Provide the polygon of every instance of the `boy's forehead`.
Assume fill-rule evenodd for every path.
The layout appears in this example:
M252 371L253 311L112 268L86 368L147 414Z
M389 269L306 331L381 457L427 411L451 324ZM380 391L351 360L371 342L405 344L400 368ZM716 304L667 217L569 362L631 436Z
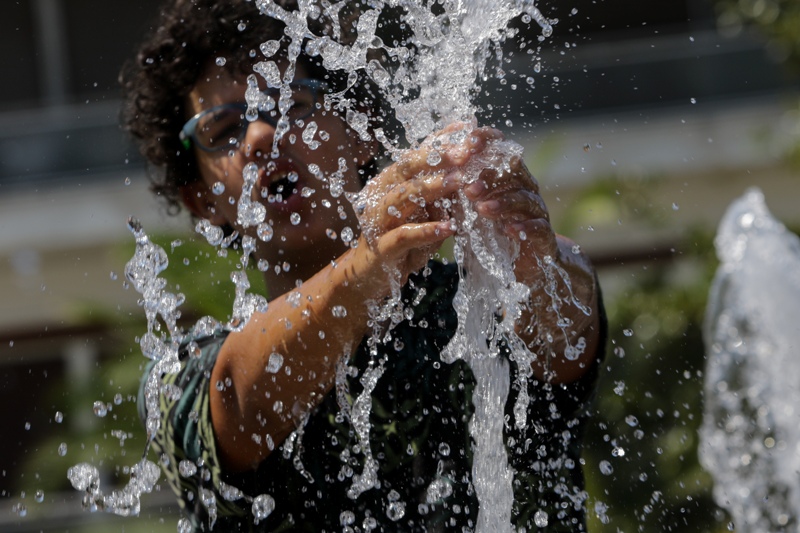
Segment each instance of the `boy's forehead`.
M229 64L212 59L207 64L188 96L188 106L193 114L211 106L232 101L242 101L247 87L247 79L249 75L254 75L262 89L266 89L267 85L263 77L254 73L253 67L255 63L238 68ZM295 69L294 80L308 78L307 70L302 64L298 63ZM287 61L276 61L277 67L283 76L288 65Z
M290 63L287 59L280 58L272 59L264 59L233 63L221 56L208 60L202 70L198 81L210 81L214 79L226 79L236 81L240 83L246 83L248 75L255 74L260 83L264 81L262 76L257 73L277 69L281 77L285 75ZM308 70L302 60L295 62L293 79L308 78Z

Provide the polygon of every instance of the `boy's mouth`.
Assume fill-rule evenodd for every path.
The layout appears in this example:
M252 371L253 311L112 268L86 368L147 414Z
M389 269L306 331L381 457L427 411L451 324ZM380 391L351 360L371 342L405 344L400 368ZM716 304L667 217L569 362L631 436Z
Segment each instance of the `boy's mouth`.
M297 172L293 170L277 170L265 177L269 182L265 189L268 196L275 197L279 195L284 199L297 192L297 184L299 177ZM261 193L265 192L263 188Z

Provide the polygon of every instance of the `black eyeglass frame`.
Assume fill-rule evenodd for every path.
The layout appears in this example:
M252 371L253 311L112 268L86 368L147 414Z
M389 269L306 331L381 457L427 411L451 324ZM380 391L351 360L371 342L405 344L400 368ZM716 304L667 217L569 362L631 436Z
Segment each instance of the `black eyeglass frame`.
M231 146L224 144L213 148L205 146L197 140L196 129L201 119L210 114L225 109L236 109L241 111L243 124L237 142L243 139L250 123L245 117L248 105L244 103L226 103L201 111L189 119L184 125L179 134L179 138L184 148L188 150L193 144L201 150L207 152L214 152L227 149ZM317 100L319 92L328 90L328 84L316 79L308 78L295 81L289 85L293 90L298 87L311 89L312 103L310 110L301 116L295 117L295 121L305 119L317 110ZM278 124L280 114L274 115L269 112L259 110L258 117L274 127ZM263 93L276 97L279 93L279 89L271 89Z

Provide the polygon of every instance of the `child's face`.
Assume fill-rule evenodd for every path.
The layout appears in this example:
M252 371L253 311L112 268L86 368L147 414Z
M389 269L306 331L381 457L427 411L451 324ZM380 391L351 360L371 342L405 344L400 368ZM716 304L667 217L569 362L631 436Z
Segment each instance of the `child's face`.
M343 119L321 109L303 119L301 126L294 122L279 144L279 157L271 158L276 127L263 120L251 122L240 142L222 150L210 152L194 148L202 179L183 190L185 203L197 215L218 225L227 223L243 234L257 236L256 227L243 228L237 222L237 207L244 183L243 170L248 163L254 162L258 168L258 177L250 199L266 207L265 222L271 225L274 235L269 242L260 242L255 255L272 262L278 252L285 260L304 259L303 254L313 253L309 260L326 264L345 250L340 239L330 239L333 231L337 236L347 226L357 232L357 221L344 194L335 197L330 191L329 180L336 172L342 181L344 191L356 192L361 186L357 170L374 156L369 146L360 142L357 135L349 129ZM219 105L245 102L246 77L233 75L211 62L187 98L187 118ZM317 124L317 131L311 143L303 142L303 132L311 120ZM304 79L305 71L299 67L294 81ZM324 95L320 92L316 101L322 103Z

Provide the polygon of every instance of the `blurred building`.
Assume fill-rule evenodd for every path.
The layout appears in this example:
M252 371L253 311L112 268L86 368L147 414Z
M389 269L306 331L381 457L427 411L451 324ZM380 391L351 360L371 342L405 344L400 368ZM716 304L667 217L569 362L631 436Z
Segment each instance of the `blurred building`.
M782 69L779 54L746 28L718 29L713 6L704 0L596 1L538 4L546 16L560 20L542 52L505 50L503 82L492 79L479 99L484 120L506 130L527 149L529 167L540 178L554 221L567 212L586 188L601 182L629 184L620 194L638 192L658 224L646 224L602 201L591 203L576 217L573 209L571 232L610 273L613 266L675 256L675 246L689 227L714 228L726 206L749 186L761 186L774 213L789 224L799 224L797 178L786 157L798 141L797 80ZM148 194L142 161L119 131L117 73L156 12L159 1L105 2L98 0L21 0L5 3L0 25L0 64L7 78L0 86L0 393L5 424L12 437L0 442L0 495L15 498L21 457L37 446L38 439L52 430L57 403L39 401L56 380L68 379L77 387L88 387L95 361L113 351L113 338L99 313L138 313L135 294L121 288L125 258L118 253L119 243L130 240L125 221L130 214L142 219L148 232L188 231L187 220L168 217ZM41 529L13 514L5 504L0 512L0 530ZM612 287L620 281L609 273L605 281Z

